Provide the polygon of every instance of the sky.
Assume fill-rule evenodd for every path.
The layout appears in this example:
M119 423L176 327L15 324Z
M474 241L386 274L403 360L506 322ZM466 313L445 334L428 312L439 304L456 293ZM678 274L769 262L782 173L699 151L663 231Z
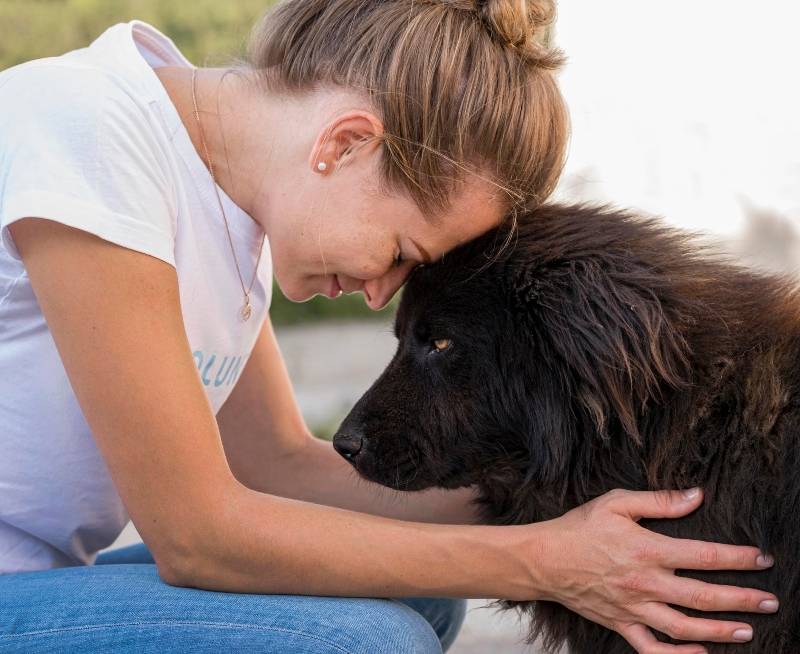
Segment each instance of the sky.
M800 37L800 3L783 0L742 1L560 0L555 42L569 58L559 80L571 112L572 132L569 157L557 195L563 198L602 200L660 215L678 226L729 236L742 231L748 210L769 209L800 226Z

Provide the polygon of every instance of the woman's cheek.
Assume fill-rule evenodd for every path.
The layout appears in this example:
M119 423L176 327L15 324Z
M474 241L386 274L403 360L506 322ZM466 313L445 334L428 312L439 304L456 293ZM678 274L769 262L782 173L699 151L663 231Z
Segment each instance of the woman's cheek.
M378 279L387 273L388 269L385 261L377 260L370 260L354 267L347 274L356 279L362 281L368 281Z

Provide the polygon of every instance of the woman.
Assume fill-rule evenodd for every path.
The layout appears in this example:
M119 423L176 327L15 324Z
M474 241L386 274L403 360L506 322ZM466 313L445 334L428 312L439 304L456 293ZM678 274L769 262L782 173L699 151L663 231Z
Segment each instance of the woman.
M639 517L679 517L697 508L702 494L611 493L551 522L521 527L475 526L469 491L397 494L359 482L329 444L311 438L297 408L267 315L272 274L290 299L362 291L370 308L382 308L413 268L494 227L518 203L540 201L553 188L564 157L568 121L553 75L560 57L538 45L537 36L553 12L545 1L287 0L276 7L253 33L247 64L233 69L194 69L166 36L138 20L110 28L87 48L12 68L0 75L0 299L3 449L0 515L0 651L104 648L122 651L436 652L449 647L463 617L463 601L344 598L483 597L555 600L619 632L640 652L699 652L700 645L661 645L650 628L690 641L742 641L750 637L746 623L689 619L666 604L715 610L775 611L778 603L768 592L705 585L673 575L674 568L757 569L772 564L755 549L666 539L636 526ZM146 545L110 554L94 559L121 531L130 514Z

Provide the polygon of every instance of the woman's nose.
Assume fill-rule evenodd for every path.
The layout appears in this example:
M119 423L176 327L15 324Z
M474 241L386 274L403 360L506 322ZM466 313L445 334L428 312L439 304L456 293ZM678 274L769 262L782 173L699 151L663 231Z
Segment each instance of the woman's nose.
M382 309L389 301L399 286L392 291L385 286L385 285L379 289L377 284L371 284L367 283L364 287L365 302L369 308L375 311Z
M412 262L408 262L389 271L380 277L365 282L363 288L366 304L373 310L378 310L384 307L391 299L403 284L411 272L418 265Z
M369 281L364 284L364 289L365 301L371 310L378 310L383 308L390 300L403 283L404 279L394 280L390 283L383 278Z

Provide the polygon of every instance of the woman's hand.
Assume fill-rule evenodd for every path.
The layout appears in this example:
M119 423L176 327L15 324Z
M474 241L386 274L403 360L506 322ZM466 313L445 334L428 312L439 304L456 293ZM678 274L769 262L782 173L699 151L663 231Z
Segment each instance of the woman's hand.
M560 518L548 522L548 534L542 558L548 562L546 569L540 570L544 599L556 601L583 616L619 633L641 654L668 654L706 652L700 645L669 645L658 641L649 629L655 629L675 639L718 642L746 642L752 638L752 629L748 624L690 617L666 605L671 604L704 611L735 611L769 613L777 611L779 603L774 595L758 590L710 584L674 575L675 569L716 570L762 570L771 566L773 561L754 548L675 539L648 530L635 523L642 518L678 518L695 510L702 503L702 491L694 490L681 492L636 492L615 490L572 510Z

